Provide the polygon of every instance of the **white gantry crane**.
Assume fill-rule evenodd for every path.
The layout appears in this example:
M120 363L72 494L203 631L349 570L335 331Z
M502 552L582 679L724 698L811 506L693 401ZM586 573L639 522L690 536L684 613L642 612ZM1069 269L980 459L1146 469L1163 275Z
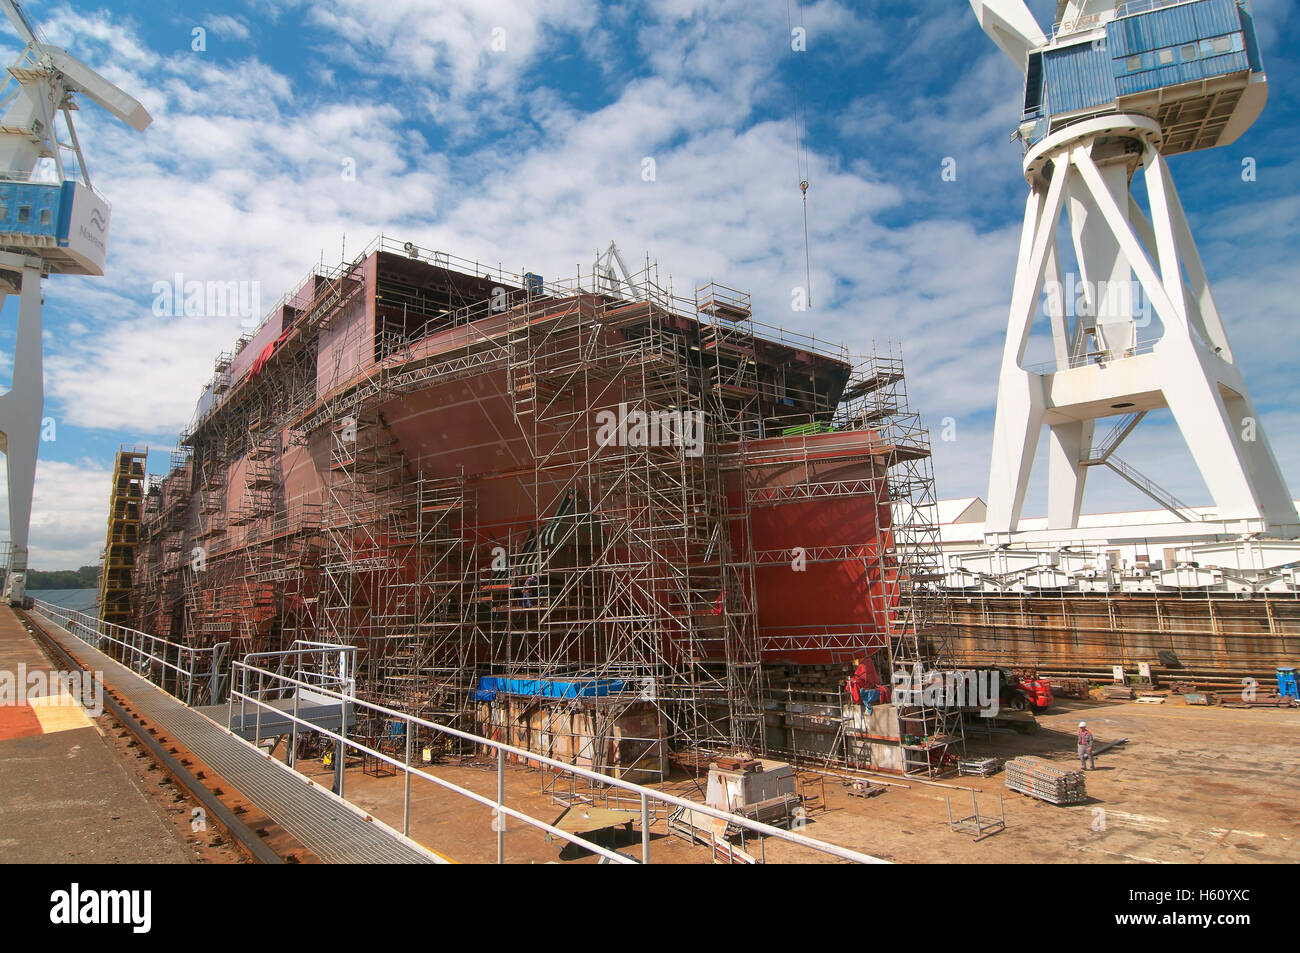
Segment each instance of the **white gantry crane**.
M1018 134L1025 147L1023 169L1029 189L999 382L986 526L990 543L1007 543L1016 532L1043 425L1050 431L1048 532L1062 540L1078 529L1086 475L1091 466L1106 465L1170 510L1170 535L1259 534L1292 538L1300 534L1297 513L1234 355L1165 157L1232 143L1256 121L1268 92L1247 0L1060 0L1051 36L1044 33L1022 0L969 0L981 26L1025 75L1024 111ZM1214 500L1216 514L1209 520L1195 514L1113 454L1144 415L1168 407ZM1046 367L1023 367L1028 341L1039 311L1050 324L1055 357ZM1069 272L1056 238L1062 213L1068 213L1074 268ZM1131 186L1139 175L1145 183L1146 208L1135 199ZM1096 421L1116 417L1112 430L1097 440Z
M152 121L142 105L67 52L43 42L15 0L0 0L0 6L25 46L0 89L0 108L5 111L0 127L0 305L9 294L20 297L11 389L0 396L0 450L6 457L11 548L4 597L16 605L25 597L28 536L43 407L42 332L41 328L42 278L49 274L103 275L111 213L108 204L93 191L71 116L82 96L140 132ZM65 157L75 160L75 169L65 168Z

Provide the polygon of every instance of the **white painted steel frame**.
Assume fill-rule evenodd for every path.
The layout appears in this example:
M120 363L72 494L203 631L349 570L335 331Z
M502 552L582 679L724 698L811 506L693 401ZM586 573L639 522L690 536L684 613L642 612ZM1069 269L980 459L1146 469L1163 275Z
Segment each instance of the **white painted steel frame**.
M1086 121L1054 134L1026 155L1025 168L1030 183L1000 376L990 477L986 536L1004 543L1018 528L1042 427L1050 427L1048 526L1052 530L1077 530L1096 420L1129 412L1169 408L1217 507L1217 519L1202 528L1208 532L1253 532L1288 537L1300 536L1300 520L1227 336L1189 226L1159 146L1159 126L1144 116L1111 116ZM1135 278L1163 324L1163 335L1149 347L1137 341L1133 307L1100 327L1098 349L1081 361L1082 319L1070 330L1059 296L1046 296L1057 367L1043 374L1021 366L1045 281L1060 281L1057 226L1068 201L1078 263L1085 281ZM1137 143L1151 210L1149 218L1131 196L1123 165L1099 164L1093 154L1099 144L1120 136Z
M42 259L0 252L0 268L17 272L17 284L0 293L0 306L6 296L17 292L19 304L11 388L0 396L0 452L4 452L7 471L9 530L11 542L10 558L3 597L14 605L22 605L25 595L30 520L44 400L43 379L41 285L43 266Z
M187 704L218 703L223 681L222 674L229 651L229 642L221 642L201 649L177 643L161 637L101 620L83 613L63 608L41 600L34 600L34 608L95 649L102 651L105 642L120 649L119 663L148 679L154 665L173 673L173 687L179 688L182 678L186 688L184 697L176 696L160 684L159 688Z

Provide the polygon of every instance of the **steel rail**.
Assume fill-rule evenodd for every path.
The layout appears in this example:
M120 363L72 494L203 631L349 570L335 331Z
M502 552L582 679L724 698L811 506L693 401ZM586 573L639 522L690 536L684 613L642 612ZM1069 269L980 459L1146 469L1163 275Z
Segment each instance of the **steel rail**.
M183 765L155 737L142 727L138 720L105 691L103 701L113 714L188 793L200 803L208 814L258 862L269 864L281 864L285 861L263 841ZM78 668L98 678L106 688L110 687L102 673L95 673L62 647L25 611L19 611L20 615L40 642L69 666Z
M171 671L179 679L184 676L188 696L192 696L196 682L207 682L200 689L210 697L215 696L220 677L221 660L228 651L229 643L225 642L202 648L183 645L165 638L98 619L85 613L67 609L39 600L33 600L35 610L51 619L60 621L68 632L102 652L101 643L107 642L123 650L117 661L138 674L138 666L156 664ZM94 642L77 634L74 627L80 627L87 636L93 634ZM177 662L168 659L169 650L175 654ZM172 695L188 705L190 699ZM187 659L190 669L181 664L182 657ZM199 665L202 661L207 661L206 670ZM121 633L124 637L115 637L114 632ZM105 652L110 658L115 657L109 652Z

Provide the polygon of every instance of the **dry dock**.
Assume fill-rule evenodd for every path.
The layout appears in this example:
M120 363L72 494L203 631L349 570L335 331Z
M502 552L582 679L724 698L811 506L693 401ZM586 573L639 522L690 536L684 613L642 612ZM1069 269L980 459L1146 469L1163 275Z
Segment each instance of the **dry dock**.
M1041 716L1036 734L1001 733L969 739L968 753L1008 758L1032 753L1076 768L1074 727L1086 719L1101 742L1126 737L1129 743L1098 756L1097 770L1087 773L1088 803L1061 808L1008 791L1002 772L989 778L950 777L939 785L895 777L882 793L866 800L851 795L836 775L825 778L825 810L811 807L805 834L898 863L1300 863L1300 772L1293 755L1300 710L1240 710L1187 707L1174 697L1162 704L1063 701ZM416 786L411 835L463 862L495 861L489 811L427 785ZM402 818L401 779L366 777L359 768L348 773L349 799L388 822ZM538 833L511 826L506 861L520 863L566 860L592 863L596 857L566 850ZM999 794L1004 802L1007 830L981 840L948 831L945 798L951 798L954 815L970 814L970 788L977 789L981 812L997 813ZM563 811L542 789L542 774L516 767L507 776L509 802L540 818ZM658 822L652 826L656 863L711 863L709 850L677 840ZM496 778L485 766L445 765L437 773L471 789L492 792ZM768 863L815 863L819 857L770 839L761 849ZM662 787L688 799L703 797L693 781L677 779ZM329 774L317 763L299 765L307 774L328 784Z
M1300 710L1191 708L1174 695L1162 703L1061 700L1039 717L1036 732L970 733L967 754L1003 758L1034 754L1073 767L1075 724L1086 719L1100 742L1127 737L1128 743L1103 753L1087 779L1089 801L1061 808L1008 792L1002 772L989 778L949 777L940 782L892 776L874 798L853 797L841 775L802 771L802 793L809 798L806 835L898 863L1294 863L1300 859L1300 774L1292 754ZM183 862L194 857L150 804L121 757L95 726L77 712L53 716L7 705L0 717L0 861ZM411 792L411 835L414 840L456 862L494 862L497 834L489 809L417 778ZM400 776L377 777L353 758L346 778L347 799L374 819L401 828L404 792ZM596 857L510 820L504 845L507 863L596 862ZM511 765L504 776L506 802L537 818L552 820L563 812L538 771ZM0 612L0 671L49 670L49 662L12 612ZM711 863L711 851L671 835L663 811L655 811L650 828L655 863ZM978 841L947 829L948 800L957 816L969 813L972 788L983 814L998 814L1001 795L1007 829ZM497 783L493 764L448 760L429 769L445 780L490 797ZM808 862L818 857L770 837L744 846L768 863ZM703 800L696 781L676 774L658 787L683 798ZM102 659L111 683L129 683L136 694L157 689L135 682L117 663ZM318 761L302 761L297 768L323 790L332 776ZM642 835L634 817L618 848L635 854ZM288 769L258 758L261 772L283 777ZM99 656L91 648L59 636L81 656Z

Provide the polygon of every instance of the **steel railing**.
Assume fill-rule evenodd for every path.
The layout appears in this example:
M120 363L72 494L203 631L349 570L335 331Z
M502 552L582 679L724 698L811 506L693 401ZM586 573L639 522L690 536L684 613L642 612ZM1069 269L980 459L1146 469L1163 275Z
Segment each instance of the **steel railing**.
M108 655L186 704L219 704L224 686L224 670L229 654L229 642L223 642L203 649L182 645L160 637L101 620L85 613L67 609L41 600L34 600L35 609L92 647Z
M1102 352L1087 352L1071 354L1064 367L1056 360L1027 365L1023 365L1022 369L1031 373L1044 375L1094 365L1104 368L1123 360L1152 353L1162 339L1156 338L1136 343L1133 347L1123 349L1123 353L1109 358Z
M389 765L404 773L403 835L410 836L411 780L417 777L492 810L497 838L497 863L504 863L506 827L504 818L512 818L548 835L578 845L614 863L635 864L637 859L607 848L505 804L505 766L508 755L563 776L602 785L634 796L640 808L642 838L640 863L650 863L650 824L651 804L664 811L682 809L828 856L856 863L881 864L887 861L844 847L681 798L674 795L441 724L297 678L241 662L232 663L232 683L243 687L232 689L231 700L270 709L294 725L289 751L295 751L299 725L332 740L336 744L335 765L344 765L349 749ZM472 791L411 764L413 740L417 729L495 751L497 785L495 798ZM389 722L389 736L403 738L405 755L402 759L359 740L346 737L346 716L337 733L301 717L297 701L299 692L304 689L337 702L344 711L367 712ZM285 690L292 688L294 695L293 711L287 712L262 699L269 695L283 699ZM344 771L336 770L336 786L342 782ZM728 845L718 843L715 848L727 852ZM243 690L251 681L255 687L250 691Z
M335 672L304 670L302 655L352 653L350 646L304 642L289 650L251 655L244 661L231 661L227 730L233 734L233 704L240 702L242 732L247 729L246 705L255 706L253 745L259 745L262 709L293 725L288 752L296 752L299 727L331 740L336 744L336 766L345 766L347 751L374 758L404 773L403 835L410 836L411 779L420 778L494 811L498 863L505 862L505 818L512 818L546 834L580 846L616 864L638 863L634 857L610 849L505 804L505 766L508 755L570 779L614 789L613 799L639 804L642 834L641 863L651 862L650 817L682 810L844 861L871 864L889 863L880 858L673 795L361 699L350 690L339 691L332 684L351 686L352 659ZM166 680L165 672L173 673L173 686L185 685L185 695L168 693L191 705L199 683L207 678L209 702L216 704L225 681L221 667L229 652L229 642L198 650L38 600L34 608L74 636L101 651L110 646L108 654L157 685ZM413 740L418 730L496 752L497 797L481 795L411 764ZM354 737L347 737L347 725L361 723L358 711L388 723L390 737L402 739L406 751L401 759ZM303 717L299 705L303 691L338 704L342 713L338 733ZM343 798L344 770L337 770L337 794ZM248 658L277 665L278 671L248 662ZM273 704L289 698L294 702L288 711ZM716 843L712 850L731 853L728 843Z

